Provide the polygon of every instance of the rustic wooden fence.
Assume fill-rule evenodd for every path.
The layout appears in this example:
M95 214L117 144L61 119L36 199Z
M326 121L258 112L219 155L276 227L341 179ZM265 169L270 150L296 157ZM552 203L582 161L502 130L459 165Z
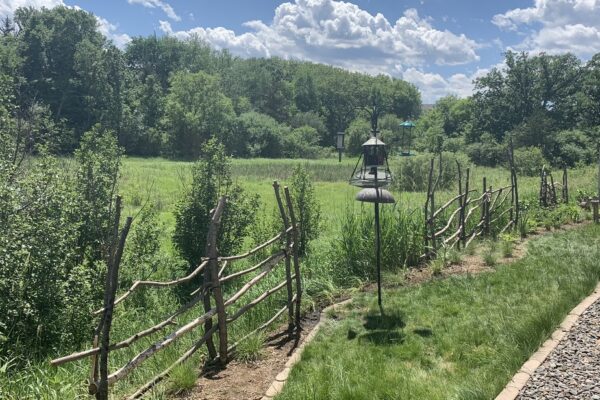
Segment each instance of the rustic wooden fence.
M218 255L217 240L222 216L226 208L227 199L222 197L213 211L207 237L206 256L198 266L187 276L171 281L136 280L131 287L115 300L120 261L131 221L129 217L119 237L118 233L121 199L117 199L117 215L115 221L114 247L110 250L103 308L94 313L100 317L100 322L95 332L91 349L68 355L51 361L51 365L59 365L91 356L91 370L88 383L89 393L103 400L108 399L108 388L116 382L124 378L154 355L202 325L204 329L201 338L168 368L152 378L128 398L133 399L139 398L169 375L175 367L189 359L197 350L206 345L208 361L226 363L231 353L240 342L265 329L288 310L288 328L291 335L293 329L300 330L300 312L302 293L298 248L299 226L296 219L289 190L285 187L283 201L278 183L274 181L273 185L283 227L280 233L251 250L239 255L229 256ZM189 282L200 274L204 277L201 286L191 293L192 299L161 322L117 343L110 343L111 322L115 306L123 302L137 290L143 287L163 288L172 287ZM270 296L284 288L288 291L286 305L274 313L270 319L234 343L229 343L228 326ZM120 368L109 374L108 361L111 352L128 347L136 341L160 331L171 325L178 327L136 355ZM226 311L249 291L283 263L285 267L285 279L242 306L231 314ZM257 255L260 251L283 242L282 248L250 268L225 275L229 266L234 262ZM239 290L225 300L223 293L223 284L254 273L253 277L243 284ZM179 327L176 319L202 301L205 313ZM215 346L215 335L219 346Z
M441 168L442 162L440 154L438 178L433 181L435 159L431 160L428 178L427 197L424 207L425 225L424 237L426 252L422 258L434 257L440 248L467 247L476 238L482 236L489 236L494 233L503 233L508 229L517 225L519 218L518 182L511 150L509 152L510 172L511 184L506 186L495 189L488 183L487 179L483 176L481 192L470 187L470 168L466 169L464 182L461 165L457 162L458 178L458 194L436 209L436 189L442 174ZM506 215L509 221L501 227L496 226L505 219Z
M539 202L540 206L545 207L552 207L559 204L559 200L557 194L557 188L560 188L561 192L561 200L564 204L569 202L568 179L567 167L563 167L562 183L555 183L551 172L547 171L545 166L542 166L540 173L540 179Z

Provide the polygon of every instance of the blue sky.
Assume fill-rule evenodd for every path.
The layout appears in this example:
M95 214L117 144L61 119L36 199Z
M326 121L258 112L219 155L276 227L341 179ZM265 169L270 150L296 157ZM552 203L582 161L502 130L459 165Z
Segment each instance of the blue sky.
M50 7L62 4L90 11L98 17L100 31L122 48L133 36L171 35L184 40L195 34L218 48L228 48L234 54L244 57L263 57L274 56L325 63L372 74L384 73L407 80L420 88L424 102L430 103L447 94L466 96L471 93L473 79L486 73L495 66L501 66L504 52L508 49L551 53L573 52L583 60L600 51L600 0L478 0L356 0L349 2L330 0L193 0L0 0L0 16L9 15L19 6Z

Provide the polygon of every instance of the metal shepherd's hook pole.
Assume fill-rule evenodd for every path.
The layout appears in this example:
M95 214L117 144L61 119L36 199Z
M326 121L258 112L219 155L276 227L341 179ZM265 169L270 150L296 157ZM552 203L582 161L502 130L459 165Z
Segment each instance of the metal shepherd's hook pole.
M376 255L377 286L378 290L378 305L382 316L384 314L382 304L381 276L381 265L380 256L381 252L380 245L380 229L379 212L380 192L378 186L378 169L379 168L375 167L375 181L376 201L374 206L375 214ZM375 130L375 139L377 134Z
M375 214L376 236L376 260L377 276L378 298L378 303L380 310L381 314L383 315L382 299L381 280L380 252L380 232L379 209L379 189L376 189L377 193L377 201L374 206L375 206Z

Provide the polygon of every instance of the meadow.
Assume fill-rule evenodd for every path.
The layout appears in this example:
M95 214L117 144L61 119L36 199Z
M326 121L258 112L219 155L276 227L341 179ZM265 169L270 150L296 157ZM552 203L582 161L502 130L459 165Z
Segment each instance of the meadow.
M302 260L305 294L304 309L310 310L331 302L342 295L355 294L372 276L359 270L363 267L372 271L371 258L363 259L363 263L355 264L333 261L341 254L350 259L355 256L348 251L372 253L372 230L369 219L355 220L353 216L372 216L372 207L358 203L353 199L358 190L347 182L358 159L346 158L340 163L332 158L319 160L233 159L232 164L233 179L244 187L248 193L257 193L261 199L258 222L273 218L275 206L272 184L275 179L283 185L288 184L294 167L302 164L312 176L316 196L321 208L321 235L311 243L309 252ZM165 280L181 276L185 267L177 257L171 241L174 225L173 210L189 182L191 163L171 161L158 158L127 158L123 160L118 192L123 195L125 207L124 214L138 217L141 209L151 205L157 210L161 245L160 267L153 272L152 278ZM41 362L26 360L27 368L14 368L24 360L0 360L0 399L74 399L87 397L84 383L89 369L89 361L83 360L56 368L48 366L48 359ZM117 341L158 322L175 310L184 293L171 289L159 291L146 290L131 298L131 302L117 309L113 340ZM405 191L395 186L392 191L397 201L396 206L384 206L383 230L386 237L421 236L418 225L426 193ZM115 397L129 393L154 374L162 370L193 344L195 338L188 335L115 386ZM204 354L200 352L178 369L169 380L154 391L151 398L164 399L171 393L193 386ZM249 317L240 319L230 333L233 338L240 337L268 318L271 312L283 304L283 296L274 296L251 312ZM509 172L501 168L471 167L472 185L479 188L483 175L496 187L508 184ZM574 197L576 188L593 191L595 170L591 167L570 171L570 180ZM115 352L110 361L111 370L120 367L133 355L151 345L158 335L154 335L123 351ZM534 199L538 189L538 177L520 177L521 199ZM245 295L246 300L253 298L265 288L281 280L283 271L279 271ZM388 277L399 282L405 263L392 260L384 266ZM238 357L251 358L260 353L260 337L241 348ZM456 195L456 188L451 187L438 192L440 203ZM306 394L306 390L293 385L284 398L303 398L298 393ZM184 323L197 316L197 309L193 309L180 317L178 323ZM399 171L406 160L395 158L390 160L392 171ZM394 303L399 309L405 306L402 294ZM369 295L361 295L358 304L369 304ZM351 249L354 240L360 240L355 249ZM230 293L237 288L233 285L225 290ZM235 269L241 269L248 265L240 263ZM303 378L299 378L299 387L304 387ZM251 246L253 242L247 239L244 245ZM55 356L64 354L56 348ZM506 280L523 278L511 276ZM346 229L353 223L353 230ZM352 245L343 248L343 243Z

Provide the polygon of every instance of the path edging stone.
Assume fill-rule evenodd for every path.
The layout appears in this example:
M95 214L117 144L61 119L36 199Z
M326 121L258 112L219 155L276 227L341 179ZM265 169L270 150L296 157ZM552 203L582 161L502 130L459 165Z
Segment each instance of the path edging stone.
M261 400L272 400L276 395L280 393L289 376L292 367L301 360L301 355L306 345L312 341L324 323L326 313L337 308L350 303L353 299L348 299L341 302L328 306L322 310L319 317L319 321L312 329L299 346L295 350L287 361L283 370L279 373L271 384Z
M512 400L516 399L520 392L525 386L535 371L566 336L580 316L593 304L600 299L600 284L599 282L594 291L579 303L576 307L572 309L559 326L557 330L553 332L550 339L546 340L543 344L523 365L517 373L512 378L495 400Z

